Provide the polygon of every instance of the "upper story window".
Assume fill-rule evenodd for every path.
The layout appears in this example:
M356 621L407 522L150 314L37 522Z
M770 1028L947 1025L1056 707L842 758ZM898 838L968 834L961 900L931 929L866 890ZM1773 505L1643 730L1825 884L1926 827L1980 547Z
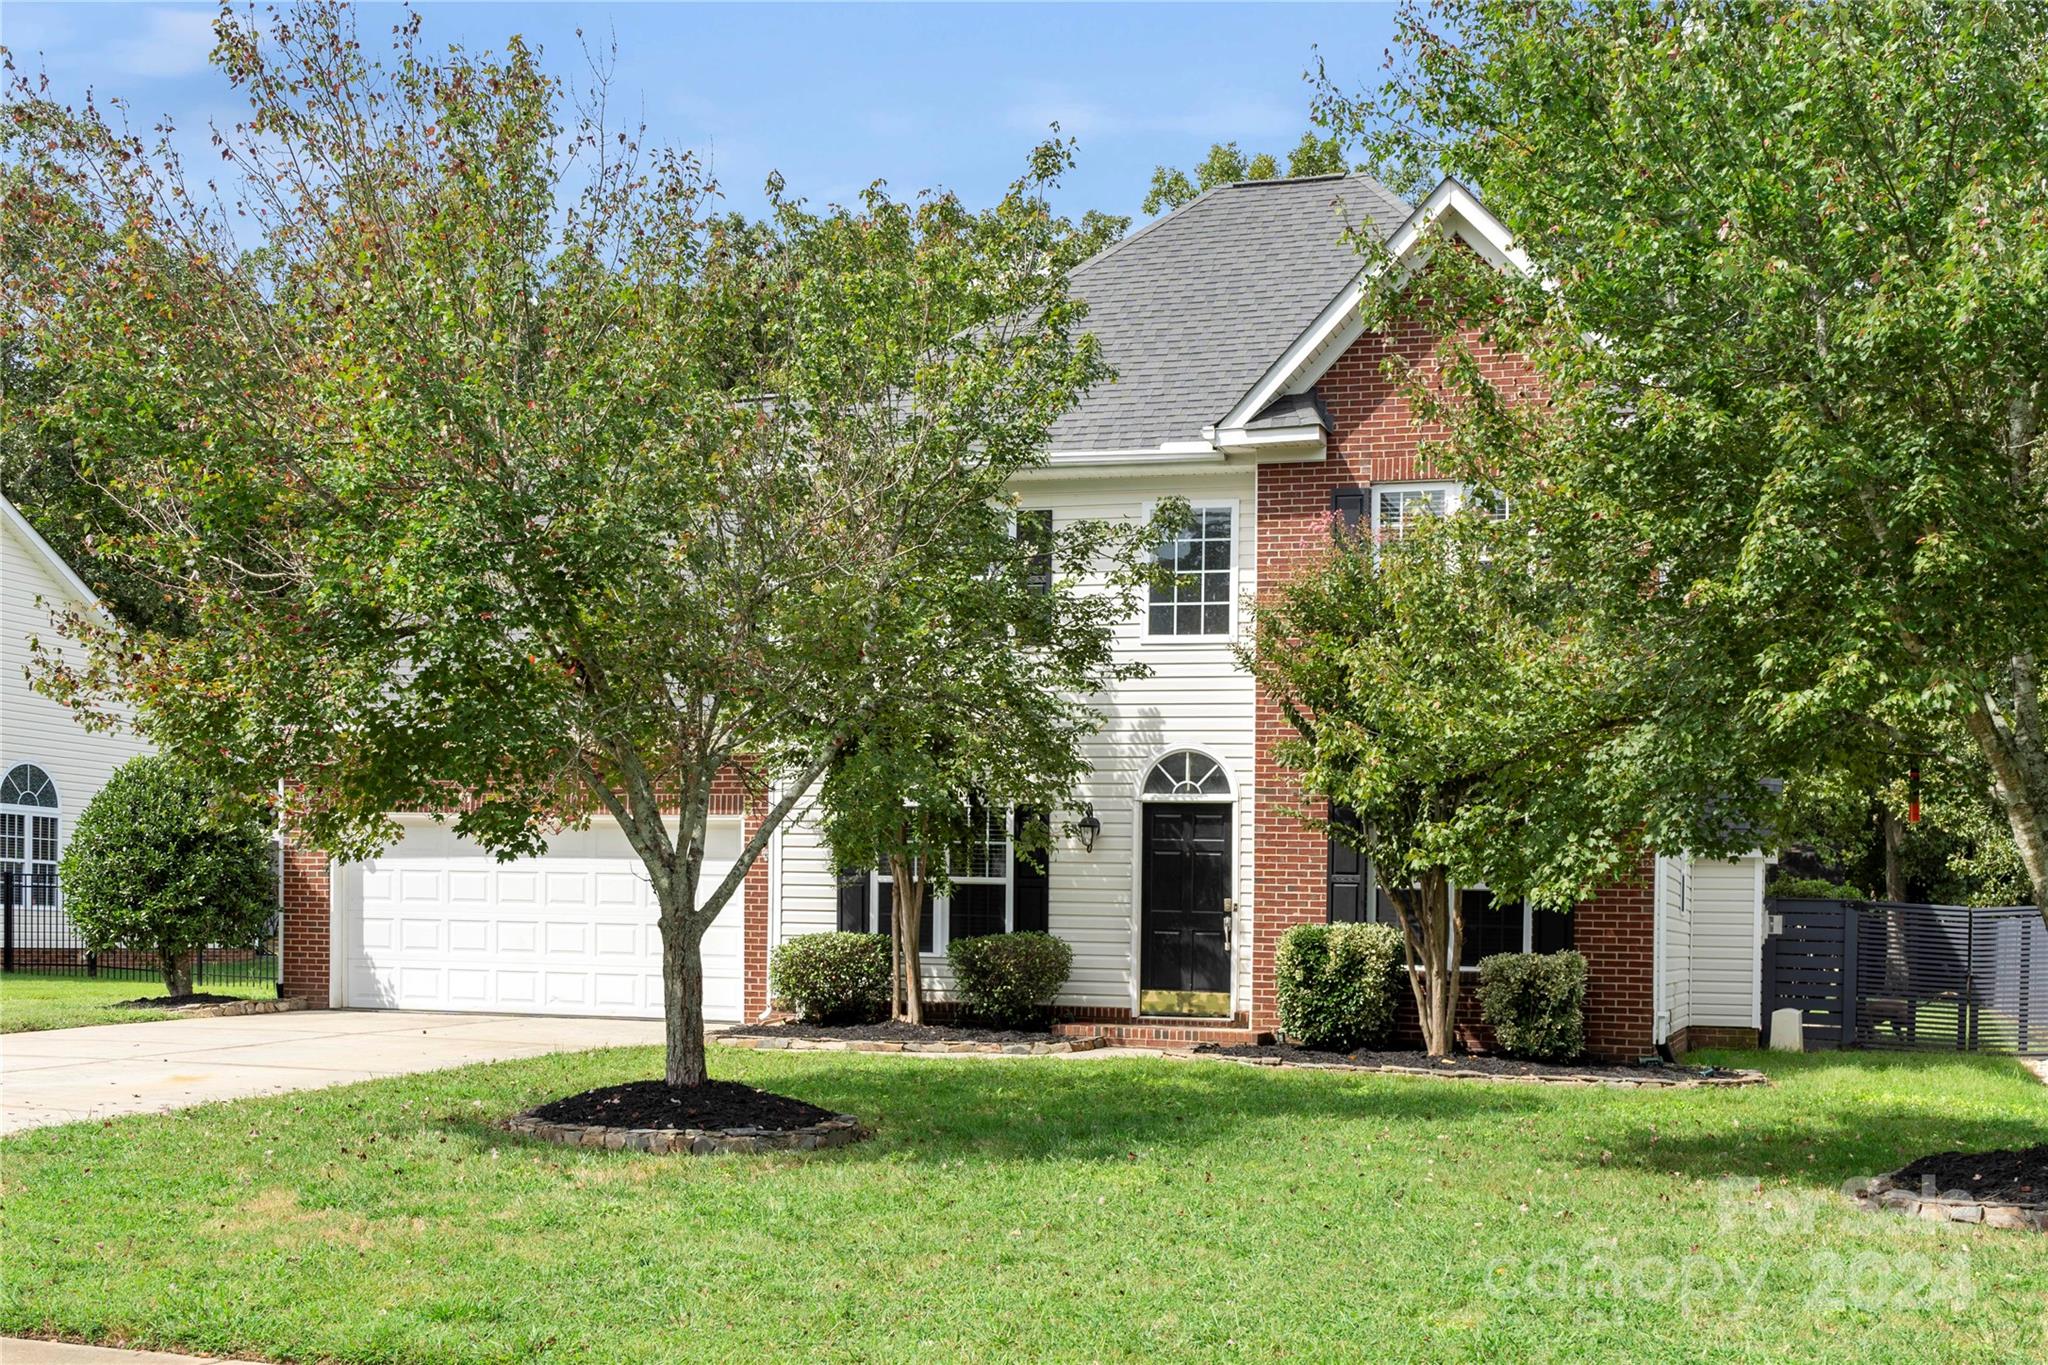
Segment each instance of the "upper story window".
M1031 591L1043 594L1051 591L1053 568L1053 515L1050 509L1020 509L1015 516L1016 538L1026 557L1027 584Z
M1372 528L1376 538L1398 538L1425 516L1445 517L1469 507L1495 520L1505 519L1508 509L1505 499L1498 494L1459 483L1438 481L1374 486L1372 490Z
M55 784L40 767L26 763L14 765L0 780L0 870L15 873L17 905L56 906L59 896L57 876L59 803Z
M1235 509L1233 505L1195 505L1189 525L1181 535L1157 548L1156 557L1162 572L1151 586L1148 613L1148 634L1157 637L1228 636L1232 631L1232 616L1235 593L1234 540Z

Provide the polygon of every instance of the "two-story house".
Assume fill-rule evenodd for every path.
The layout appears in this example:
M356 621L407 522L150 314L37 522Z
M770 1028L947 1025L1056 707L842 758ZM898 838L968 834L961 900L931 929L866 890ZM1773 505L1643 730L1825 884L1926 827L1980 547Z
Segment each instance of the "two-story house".
M1279 936L1295 923L1385 915L1371 868L1287 814L1298 793L1273 754L1287 723L1234 658L1244 602L1327 544L1334 520L1396 535L1407 518L1457 507L1465 491L1419 462L1422 431L1383 364L1392 351L1424 361L1433 341L1420 327L1366 334L1360 320L1361 260L1349 233L1374 234L1401 269L1415 267L1436 226L1504 271L1525 268L1501 224L1455 182L1411 206L1366 175L1247 182L1218 188L1103 251L1073 277L1116 378L1059 421L1046 465L1018 483L1022 517L1138 517L1166 496L1190 501L1193 526L1163 553L1176 571L1125 627L1118 647L1150 671L1096 699L1104 718L1068 837L1041 869L1013 857L1005 822L993 820L956 892L928 909L922 946L942 996L947 942L966 934L1045 928L1073 945L1074 969L1058 1008L1065 1023L1141 1043L1236 1038L1275 1027L1272 958ZM336 1005L659 1015L659 945L639 864L606 821L560 838L546 858L499 864L422 818L379 860L331 869L307 854L289 861L285 942L290 989ZM1711 861L1645 854L1638 876L1564 915L1542 915L1466 890L1464 963L1494 952L1575 946L1589 961L1588 1041L1596 1052L1630 1057L1706 1035L1756 1037L1763 860ZM891 902L886 875L837 869L813 822L801 813L782 828L706 941L708 1015L752 1019L768 1009L768 949L794 934L882 926ZM714 860L730 860L753 813L735 787L714 822ZM1525 372L1514 355L1484 356L1508 380Z

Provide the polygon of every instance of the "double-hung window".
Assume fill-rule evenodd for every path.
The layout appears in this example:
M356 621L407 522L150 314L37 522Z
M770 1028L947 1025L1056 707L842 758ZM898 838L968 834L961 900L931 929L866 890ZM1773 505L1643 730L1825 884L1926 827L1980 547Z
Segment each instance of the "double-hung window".
M1373 533L1379 539L1399 538L1425 516L1446 517L1468 507L1496 520L1506 519L1508 509L1506 500L1496 493L1456 482L1433 481L1377 485L1372 490Z
M31 763L16 764L0 780L0 871L12 872L17 885L15 892L18 906L56 906L59 902L59 884L57 876L59 807L55 785L44 771Z
M1148 602L1147 634L1152 637L1192 638L1228 636L1232 633L1235 590L1235 505L1195 505L1189 524L1180 535L1158 547L1156 554L1157 567Z
M953 893L929 896L920 924L919 949L926 953L942 952L953 939L1008 932L1011 925L1015 867L1007 813L977 804L971 811L967 839L947 857ZM894 878L885 867L873 873L874 932L888 933L894 905Z
M1547 953L1569 948L1573 945L1573 923L1571 914L1533 910L1521 901L1497 903L1493 893L1485 887L1465 887L1457 890L1463 924L1458 946L1459 968L1474 972L1483 958L1494 954L1528 952ZM1401 917L1385 887L1378 882L1373 865L1338 839L1330 843L1328 916L1331 922L1369 921L1400 927Z

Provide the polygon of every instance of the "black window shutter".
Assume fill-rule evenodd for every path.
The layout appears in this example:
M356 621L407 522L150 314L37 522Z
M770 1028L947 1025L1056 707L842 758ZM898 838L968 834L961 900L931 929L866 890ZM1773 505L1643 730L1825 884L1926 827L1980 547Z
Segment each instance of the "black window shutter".
M1037 866L1021 855L1013 855L1013 928L1017 931L1049 932L1049 864L1050 850L1038 854L1045 866ZM1028 820L1037 818L1035 812L1018 811L1016 817L1016 828L1020 830Z
M843 869L839 872L837 891L838 915L838 929L843 932L869 932L869 898L870 870L864 869Z
M1353 487L1335 489L1331 496L1331 506L1339 524L1345 531L1354 532L1366 521L1368 506L1368 493L1363 489Z
M1370 917L1365 898L1367 860L1364 855L1335 837L1328 839L1327 883L1328 887L1327 918L1329 923L1347 923L1366 922ZM1350 824L1347 811L1333 810L1333 821Z
M894 895L894 884L890 881L878 881L877 886L877 932L889 934L891 930ZM933 953L935 942L935 907L932 899L928 896L924 912L920 918L919 933L919 950L924 953Z
M1534 910L1531 917L1532 950L1537 953L1550 953L1571 949L1574 945L1574 914L1544 910Z

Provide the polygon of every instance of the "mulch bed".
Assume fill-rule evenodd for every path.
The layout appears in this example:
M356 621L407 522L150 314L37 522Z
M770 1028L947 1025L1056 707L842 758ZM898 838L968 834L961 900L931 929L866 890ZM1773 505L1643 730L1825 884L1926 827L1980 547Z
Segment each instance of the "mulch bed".
M1483 1054L1469 1054L1437 1060L1420 1051L1381 1051L1362 1049L1347 1053L1315 1050L1281 1043L1227 1045L1201 1044L1194 1054L1262 1065L1335 1068L1418 1075L1639 1086L1730 1085L1763 1083L1759 1073L1700 1066L1598 1062L1550 1063Z
M202 992L184 995L140 998L116 1002L113 1008L148 1009L180 1008L203 1005L240 1003L245 997Z
M646 1080L598 1088L536 1107L528 1113L537 1120L553 1124L651 1130L722 1130L740 1128L774 1131L805 1128L834 1117L832 1112L806 1102L762 1090L737 1082L712 1080L690 1088L672 1088L660 1080Z
M1921 1187L1924 1177L1932 1176L1932 1188L1938 1192L1961 1190L1977 1201L2036 1205L2048 1203L2048 1144L2019 1149L2008 1149L1977 1153L1946 1152L1920 1158L1891 1174L1894 1184L1903 1188Z
M891 1020L873 1024L817 1025L795 1021L725 1030L725 1037L781 1037L823 1041L830 1040L881 1042L969 1042L1007 1044L1050 1043L1061 1039L1048 1031L999 1030L934 1024L917 1025Z

